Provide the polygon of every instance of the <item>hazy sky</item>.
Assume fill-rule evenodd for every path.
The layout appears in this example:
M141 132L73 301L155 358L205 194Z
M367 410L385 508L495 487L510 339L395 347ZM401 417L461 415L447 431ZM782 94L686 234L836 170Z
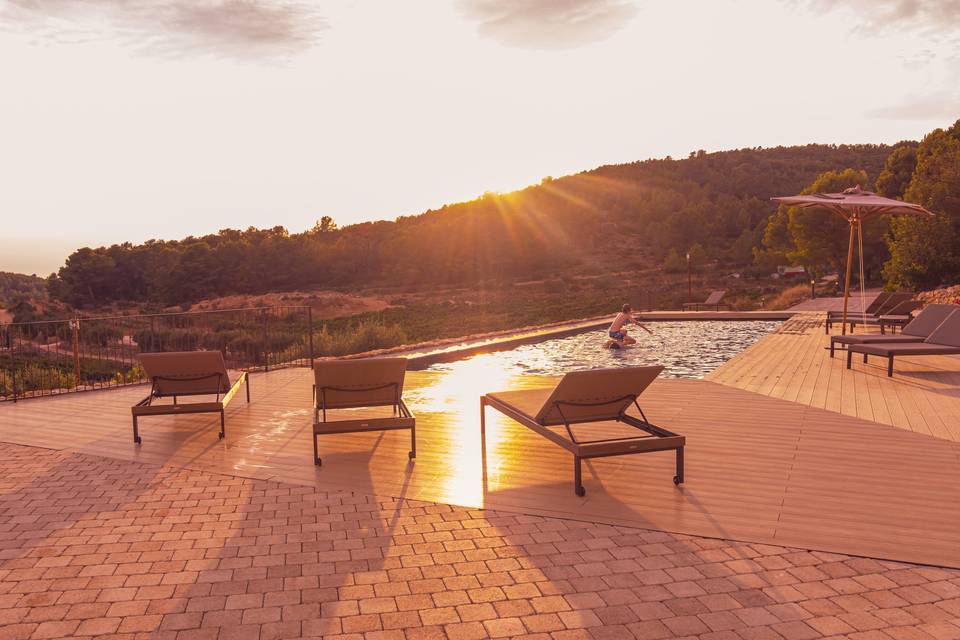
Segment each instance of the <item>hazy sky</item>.
M283 225L295 232L309 227L324 214L342 224L403 215L595 166L707 150L815 142L891 142L920 136L960 118L960 0L448 0L297 0L0 0L0 269L47 275L76 247L203 234L227 227Z

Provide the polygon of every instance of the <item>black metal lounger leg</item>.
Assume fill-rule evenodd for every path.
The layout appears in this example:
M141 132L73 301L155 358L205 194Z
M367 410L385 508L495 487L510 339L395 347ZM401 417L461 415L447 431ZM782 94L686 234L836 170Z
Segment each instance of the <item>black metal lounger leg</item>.
M317 435L314 431L313 436L314 461L316 466L321 466L322 463L318 453L318 448Z
M891 353L888 357L888 369L887 373L888 377L892 377L893 375L894 355Z
M582 484L581 457L574 455L574 477L575 491L576 495L583 497L585 494L585 489Z
M220 411L220 431L218 435L219 439L225 438L225 413L222 408Z
M851 370L852 366L852 351L851 351L849 346L848 345L847 351L847 355L846 368Z
M412 460L412 459L416 458L416 429L414 425L410 430L411 432L411 449L408 453L408 458Z
M142 441L138 431L138 420L136 414L133 417L133 428L134 442L137 444L141 444Z
M833 358L835 353L835 342L831 339L830 346L830 358Z
M250 377L249 372L248 372L245 378L246 396L246 400L249 404L250 400L250 385L249 381Z
M678 485L684 482L684 447L679 447L676 451L676 474L673 480L675 485Z

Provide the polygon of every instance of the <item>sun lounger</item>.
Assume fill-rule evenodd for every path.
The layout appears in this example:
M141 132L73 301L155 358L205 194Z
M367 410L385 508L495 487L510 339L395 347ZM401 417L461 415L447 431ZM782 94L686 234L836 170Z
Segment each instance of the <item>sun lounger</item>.
M831 336L830 351L830 357L833 357L836 345L887 344L923 342L957 307L957 305L939 304L931 304L924 308L915 318L905 325L899 335L867 334L842 336L838 335Z
M923 303L918 300L907 300L900 303L879 315L862 317L860 314L847 318L852 330L858 325L873 326L879 326L881 329L881 334L885 333L885 326L903 326L911 320L914 312L922 307Z
M686 438L649 423L636 400L664 368L657 366L579 371L566 374L554 388L508 391L489 393L481 397L481 432L485 435L485 407L490 406L572 453L574 457L574 487L576 495L585 496L581 473L582 459L671 450L676 450L676 474L673 479L675 484L683 483L683 452ZM619 423L638 430L643 434L581 441L575 436L573 426L578 425L577 432L608 427L610 423ZM641 417L626 414L631 407L636 407Z
M350 360L326 360L314 362L314 416L313 431L314 463L321 466L317 439L319 435L403 429L409 429L411 433L411 448L407 456L411 459L416 458L416 438L415 419L403 401L402 394L407 361L403 358L370 358Z
M169 415L193 413L220 413L219 439L225 437L225 409L242 384L246 383L246 395L248 404L251 397L247 372L241 372L235 381L231 382L222 355L219 351L190 351L184 352L142 353L137 356L151 384L151 390L148 396L132 407L134 443L141 444L137 418L154 415ZM177 403L180 396L215 396L215 400L182 404ZM154 399L173 398L173 404L153 404Z
M852 365L852 356L854 352L864 354L864 362L870 354L888 358L887 375L892 377L895 357L902 356L947 355L960 354L960 309L954 311L922 342L897 343L889 344L872 344L852 345L848 347L847 362L848 370Z
M713 307L715 311L719 311L721 306L725 306L729 309L729 305L721 302L727 291L722 290L712 291L705 301L701 302L689 302L683 304L683 310L685 311L691 308L695 310L700 310L703 306L708 308Z
M883 292L878 296L878 299L882 297L884 293L888 293L880 304L876 305L876 301L870 305L862 312L858 309L848 307L847 316L847 323L852 326L855 322L863 323L864 318L877 318L881 315L888 314L895 308L902 303L911 300L915 294L912 292L897 292L893 293ZM843 316L842 311L829 311L826 323L825 332L829 334L833 324L841 322Z
M886 291L881 291L868 306L864 309L864 313L873 316L880 312L894 293ZM842 311L834 310L829 310L828 315L836 317L842 317ZM852 310L848 308L848 317L852 311ZM855 296L852 300L856 300ZM856 313L860 313L858 309Z

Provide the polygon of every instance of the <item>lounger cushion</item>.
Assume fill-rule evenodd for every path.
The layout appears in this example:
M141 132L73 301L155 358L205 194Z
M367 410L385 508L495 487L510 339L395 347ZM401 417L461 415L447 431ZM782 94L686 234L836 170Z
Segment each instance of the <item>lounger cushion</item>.
M726 292L723 290L712 291L708 298L701 304L708 305L715 305L719 303L724 297Z
M835 343L851 345L871 344L922 343L924 338L920 336L916 336L900 334L896 335L869 334L867 335L861 335L831 336L831 342Z
M580 371L567 373L555 387L488 393L487 396L505 404L543 426L561 425L567 422L574 424L616 420L656 378L662 370L663 366L638 366Z
M663 366L639 366L567 372L533 418L541 425L555 425L616 419L656 378L662 370Z
M939 304L930 304L920 311L916 317L905 326L903 327L902 334L908 336L916 336L925 338L945 320L955 309L955 305Z
M489 397L508 406L517 412L533 420L553 391L555 387L538 388L495 392L486 394Z
M960 306L951 313L930 333L925 342L942 345L947 345L955 347L960 347Z
M332 408L344 408L392 405L401 398L407 362L406 358L365 358L350 360L319 360L314 362L314 370L317 393L317 406Z
M865 315L869 317L876 317L883 314L892 313L897 306L912 299L915 293L910 292L904 292L890 293L884 296L885 292L880 294L876 300L861 311L855 297L851 299L851 306L848 307L847 314L848 319L852 319L861 318ZM830 310L827 314L834 318L838 318L842 316L842 311L838 310Z
M154 390L161 396L214 394L228 392L232 385L221 352L217 351L191 351L185 352L142 353L137 355L147 375L154 382Z
M879 343L855 345L851 345L850 351L860 353L883 356L920 355L943 355L960 354L960 346L947 345L924 342L887 344Z

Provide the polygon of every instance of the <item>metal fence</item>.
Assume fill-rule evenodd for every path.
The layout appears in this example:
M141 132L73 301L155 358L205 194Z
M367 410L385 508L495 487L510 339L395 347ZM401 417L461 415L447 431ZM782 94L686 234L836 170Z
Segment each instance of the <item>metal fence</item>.
M0 324L0 401L4 401L140 383L144 378L136 358L139 352L220 350L229 369L248 371L288 366L309 366L314 356L312 310L305 306L287 306L192 312L82 318L67 320Z

